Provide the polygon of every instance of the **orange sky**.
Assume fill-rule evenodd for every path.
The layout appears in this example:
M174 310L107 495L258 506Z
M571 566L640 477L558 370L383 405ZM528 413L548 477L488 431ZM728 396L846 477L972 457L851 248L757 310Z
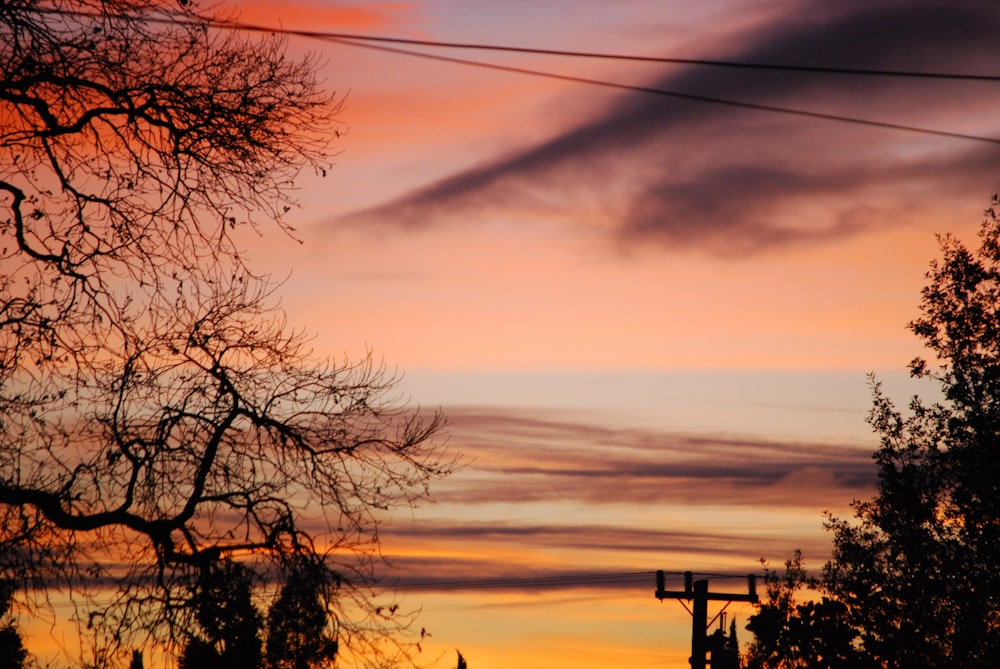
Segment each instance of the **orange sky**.
M1000 149L994 144L627 92L292 38L291 48L320 52L328 85L347 97L336 167L325 179L303 177L295 220L302 245L270 235L247 242L250 259L286 281L281 297L293 323L309 328L319 353L358 358L368 348L403 376L399 390L415 404L443 407L450 418L449 443L471 463L435 489L436 503L395 518L383 536L407 604L424 609L420 622L431 632L420 660L453 667L458 647L474 669L686 667L691 618L678 604L653 599L653 577L599 587L515 588L508 580L585 572L628 573L667 569L740 574L758 568L761 556L779 566L797 546L818 571L829 547L822 511L849 515L848 503L873 490L866 373L877 372L895 398L933 390L905 382L905 364L921 351L905 326L917 309L923 273L938 251L934 233L953 232L970 241L997 183ZM593 1L245 4L249 22L434 40L815 66L995 73L995 16L978 16L976 2L939 10L934 3L904 2L806 8L795 2L611 3ZM997 84L737 70L451 50L446 55L743 102L997 137ZM743 642L749 606L735 607ZM456 580L495 585L451 589Z
M318 354L359 359L368 349L401 375L400 393L418 405L443 408L450 418L449 442L470 464L434 489L435 502L395 518L382 537L401 584L405 604L424 609L419 623L431 632L419 661L451 668L458 647L473 669L685 668L691 620L678 603L655 601L653 578L588 587L512 588L510 579L665 569L740 574L757 569L760 556L779 566L797 546L816 570L827 556L822 511L849 515L848 502L873 490L866 373L876 371L901 402L915 389L900 374L919 349L905 324L916 315L923 273L938 251L934 233L953 232L970 241L999 179L1000 146L984 143L529 77L291 37L289 48L321 55L324 81L346 99L335 167L325 178L303 174L292 218L302 245L272 229L245 241L251 265L285 282L279 293L292 325L309 330ZM998 17L977 2L814 3L725 0L706 2L543 0L504 2L473 0L231 2L246 23L446 41L801 65L996 74ZM998 84L753 71L463 51L447 55L750 103L1000 138ZM743 642L749 606L735 606ZM447 590L455 580L497 584Z

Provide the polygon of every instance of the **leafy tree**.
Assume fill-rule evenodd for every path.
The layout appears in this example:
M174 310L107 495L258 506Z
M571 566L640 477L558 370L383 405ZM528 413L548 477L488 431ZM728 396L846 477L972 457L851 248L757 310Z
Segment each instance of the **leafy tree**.
M789 595L804 578L797 555L788 565L789 578L751 622L757 638L752 651L759 667L868 666L889 669L987 668L995 666L1000 652L1000 445L1000 203L995 196L980 230L980 246L974 253L949 234L940 238L943 260L932 263L920 304L921 314L909 327L931 350L934 359L916 358L909 367L913 376L937 382L941 399L929 402L914 396L907 412L899 411L873 379L873 406L868 419L881 440L874 457L879 476L876 496L854 504L854 521L830 517L826 525L833 534L833 554L818 585L827 596L820 601L791 609ZM832 655L842 664L810 664L808 650L817 641L837 643Z
M382 512L425 496L429 481L448 472L452 463L433 438L442 421L399 406L392 397L393 380L367 358L355 365L315 359L302 333L288 331L269 278L254 274L239 253L239 235L267 221L288 232L289 190L301 168L326 170L328 141L336 135L337 102L315 83L315 61L290 59L276 37L250 38L214 27L185 1L173 8L160 0L8 0L0 4L0 517L0 545L12 547L0 567L36 585L65 586L75 597L80 624L102 625L110 642L124 649L138 633L169 645L183 640L208 578L230 559L262 575L302 558L324 566L323 579L343 584L336 605L346 649L369 653L379 646L370 639L406 622L375 614L365 584L371 580Z
M874 405L869 418L882 442L875 456L879 474L878 493L873 499L856 505L856 524L833 518L834 555L825 572L829 589L847 606L850 621L861 632L865 650L884 667L992 667L1000 653L1000 460L1000 204L995 196L980 230L980 246L974 253L952 236L941 237L943 260L932 264L920 304L921 315L909 327L928 346L935 360L915 359L910 366L913 376L934 380L940 386L942 400L928 403L915 396L904 415L874 383Z
M871 666L856 646L857 632L846 622L844 604L825 596L818 601L796 602L803 589L821 589L822 584L807 574L800 551L796 551L786 562L783 574L765 567L766 600L751 617L746 628L754 634L754 639L748 650L744 666L748 669L862 669Z
M783 658L787 649L796 644L791 640L789 621L795 613L795 598L804 586L815 586L814 579L810 579L802 564L801 552L797 549L792 557L786 560L784 574L768 569L766 562L762 559L765 570L764 582L766 590L766 600L759 606L756 614L751 617L746 627L755 637L750 647L747 659L747 666L751 668L781 668L785 666L796 666Z

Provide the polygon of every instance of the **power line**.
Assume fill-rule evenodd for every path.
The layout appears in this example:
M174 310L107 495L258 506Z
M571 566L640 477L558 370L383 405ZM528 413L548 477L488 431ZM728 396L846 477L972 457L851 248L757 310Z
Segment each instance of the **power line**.
M402 39L329 32L264 27L256 25L207 19L197 20L168 15L140 17L145 22L181 25L206 25L220 29L250 32L261 32L318 39L329 42L408 56L493 70L598 86L619 90L644 93L684 100L856 125L1000 145L1000 138L956 132L836 114L757 103L651 87L634 85L520 67L510 66L463 58L459 58L370 43L374 41L419 44L457 48L476 48L470 44ZM693 61L689 64L710 65L727 65L735 67L760 67L798 71L887 76L970 79L1000 82L1000 76L912 72L884 70L853 70L842 68L812 68L808 66L748 64L730 63L726 61ZM562 52L542 49L534 50L492 45L477 45L485 49L548 53L555 55L570 55L627 59L644 59L647 57L579 52ZM104 16L96 12L71 11L53 8L33 10L38 12L98 19ZM659 62L673 62L666 58ZM672 59L685 63L685 59Z
M439 55L336 38L323 38L332 42L392 53L495 70L598 86L620 90L639 92L691 101L721 105L871 127L995 144L1000 144L1000 139L992 137L940 130L929 128L793 108L749 102L651 87L627 84L531 69Z
M575 587L625 585L637 585L646 584L652 586L656 571L637 571L635 572L598 572L576 573L534 577L520 577L441 580L419 580L409 581L401 580L390 585L394 590L424 590L441 591L503 589L555 589ZM747 579L747 574L699 573L698 576L709 576L720 579ZM687 572L679 571L666 571L663 573L675 576L682 576Z
M651 571L642 572L606 572L554 575L550 576L509 578L491 578L460 580L447 580L401 581L393 585L394 589L460 590L469 589L540 589L589 585L636 583L639 577L647 578L656 573Z
M869 68L858 68L737 61L728 60L656 56L590 51L525 47L477 42L458 42L327 31L318 31L265 26L237 21L223 21L206 18L203 22L175 17L169 18L147 17L143 20L184 25L202 25L251 32L261 32L318 39L359 41L450 49L491 51L605 60L703 66L726 68L843 75L967 81L1000 82L1000 75ZM37 12L89 18L101 18L101 14L94 12L38 8Z
M469 42L455 42L320 31L309 31L296 29L274 28L238 22L212 21L214 27L225 27L254 32L267 32L319 39L385 43L448 49L480 50L553 56L654 63L705 66L727 68L827 74L947 80L1000 82L1000 75L985 75L965 73L915 71L815 66L655 56L525 47Z

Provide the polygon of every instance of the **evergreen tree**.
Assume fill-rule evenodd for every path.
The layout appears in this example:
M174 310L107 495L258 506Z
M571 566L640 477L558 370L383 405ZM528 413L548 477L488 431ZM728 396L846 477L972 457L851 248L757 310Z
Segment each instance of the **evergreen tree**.
M193 602L194 614L201 634L190 639L184 648L179 665L181 669L220 669L226 667L238 667L242 669L258 669L262 662L262 645L260 636L261 616L252 601L252 586L249 572L237 564L226 561L211 567L201 580Z
M292 570L268 614L267 631L266 662L268 669L316 669L333 666L338 646L336 639L331 636L328 630L328 614L324 595L325 581L320 574L307 567L299 567Z

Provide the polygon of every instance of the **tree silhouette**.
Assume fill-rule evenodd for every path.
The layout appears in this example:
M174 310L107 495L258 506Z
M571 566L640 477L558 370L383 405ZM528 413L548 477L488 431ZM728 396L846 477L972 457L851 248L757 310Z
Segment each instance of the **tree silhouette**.
M0 669L20 669L27 666L28 654L19 631L13 623L9 621L0 628ZM0 582L0 618L5 618L10 615L15 591L15 584L12 580Z
M847 606L850 619L861 633L866 652L888 666L927 667L994 667L1000 646L1000 507L1000 323L1000 205L995 196L980 230L980 248L973 253L952 236L941 237L943 260L932 264L920 303L921 316L909 324L912 331L928 346L935 359L916 358L911 364L912 376L937 381L943 399L928 403L915 396L904 415L874 383L875 401L869 420L882 440L875 457L879 474L878 494L871 500L856 505L856 524L833 518L834 554L825 574L829 589Z
M267 623L266 665L270 669L316 669L333 666L338 646L337 638L328 631L329 616L326 602L331 595L325 591L328 585L322 577L317 575L315 568L307 565L296 565L288 576L268 614Z
M847 623L844 605L828 597L802 603L797 601L805 589L822 589L823 583L808 575L803 563L801 552L796 550L792 557L787 560L783 572L772 571L765 566L766 599L751 617L746 627L755 636L746 653L744 665L745 669L865 669L874 666L857 647L858 632Z
M194 615L200 632L188 640L179 662L180 669L217 669L221 667L239 667L243 669L257 669L262 666L261 617L252 600L252 585L249 572L239 565L226 561L217 565L202 579L193 603Z
M405 409L392 396L394 381L367 357L354 364L313 358L302 333L288 330L270 279L253 273L241 257L239 235L267 222L284 231L293 180L303 167L323 171L339 104L316 84L314 61L289 59L277 37L250 38L212 27L187 1L172 7L159 0L10 0L0 4L0 516L0 545L12 547L0 568L40 588L63 587L73 595L81 624L103 625L108 639L123 649L149 642L172 644L183 638L189 604L197 606L207 579L228 559L266 576L303 557L324 567L323 579L341 584L339 622L349 651L374 652L372 638L406 622L381 615L375 627L367 589L378 553L378 525L387 510L426 495L429 481L448 472L452 462L433 440L442 418Z
M833 534L833 553L817 586L827 595L822 600L791 609L788 597L805 578L796 557L789 564L792 582L779 589L748 626L757 635L752 650L766 660L750 667L861 667L934 669L955 667L982 669L995 666L1000 652L1000 521L1000 459L1000 203L995 196L980 230L980 247L973 253L951 235L940 237L943 259L931 264L920 305L921 314L909 327L930 349L934 359L917 358L910 363L912 376L937 382L941 399L930 402L913 397L906 412L898 410L873 378L873 406L868 419L881 441L874 456L879 476L877 493L872 499L854 503L854 521L830 517L826 525Z

